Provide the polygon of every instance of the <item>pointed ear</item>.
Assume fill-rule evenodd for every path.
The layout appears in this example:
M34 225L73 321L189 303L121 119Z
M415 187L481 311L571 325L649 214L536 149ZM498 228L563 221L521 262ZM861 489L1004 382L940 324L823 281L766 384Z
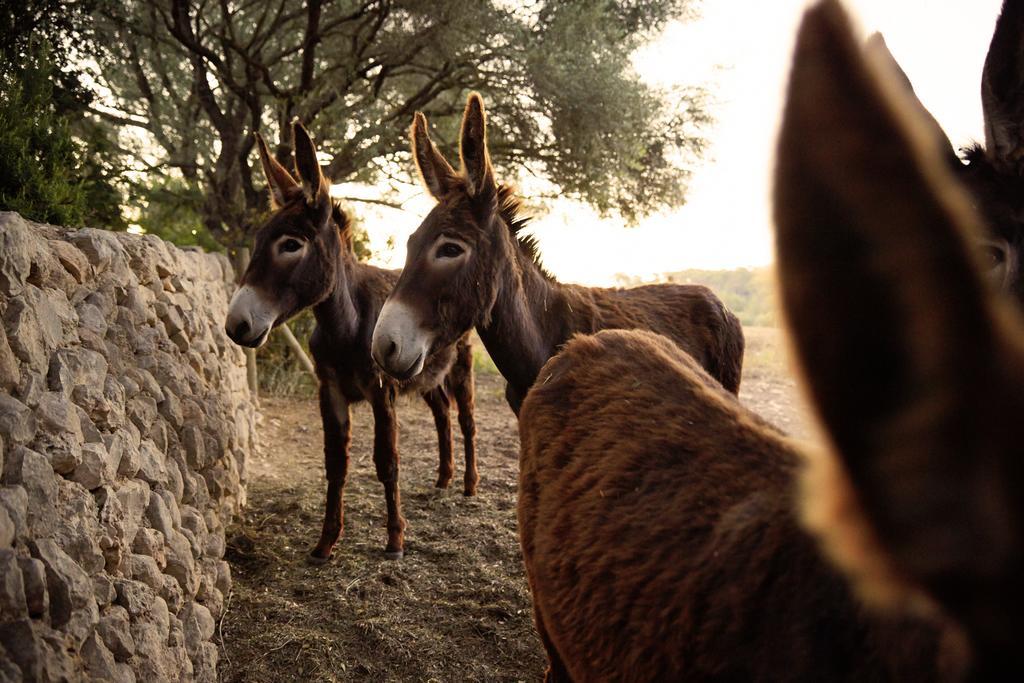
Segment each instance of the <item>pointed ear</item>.
M969 239L982 233L967 196L955 180L904 87L864 59L845 14L835 0L824 0L807 13L799 33L778 149L774 204L781 298L810 397L874 532L901 577L908 577L956 613L966 592L986 590L987 580L1007 566L1006 557L1021 550L1012 526L1021 522L1015 502L1021 477L1006 477L1007 470L1018 472L1019 437L1011 411L1024 409L1022 359L1015 342L1020 332L1005 303L989 292L977 270Z
M262 136L258 132L254 133L262 168L268 183L272 208L278 208L284 204L289 190L295 189L299 185L294 178L271 154Z
M961 164L960 160L953 145L939 123L920 101L909 78L890 51L882 34L877 32L868 38L865 49L869 56L880 68L889 70L895 82L901 83L904 87L910 103L917 109L922 125L926 125L933 135L942 152L955 168Z
M319 162L317 158L315 146L308 132L297 119L293 124L293 130L295 161L296 168L307 204L311 206L330 205L328 180L323 176Z
M982 99L985 123L986 151L991 160L1004 171L1018 173L1024 171L1024 87L1024 3L1016 0L1005 0L996 27L984 68L982 82Z
M439 201L460 183L459 178L454 170L441 154L430 138L427 128L427 118L420 112L416 112L411 130L411 143L414 159L422 181L432 196Z
M474 196L484 196L493 192L496 188L493 171L490 161L487 143L486 126L486 116L481 96L474 92L469 95L462 122L460 141L460 155L463 171L469 182L469 195Z

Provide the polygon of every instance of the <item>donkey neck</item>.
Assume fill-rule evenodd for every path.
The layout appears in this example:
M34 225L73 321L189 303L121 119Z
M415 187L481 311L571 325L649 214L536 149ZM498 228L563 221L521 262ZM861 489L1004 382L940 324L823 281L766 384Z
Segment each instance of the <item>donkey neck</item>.
M360 325L359 307L356 300L354 272L357 264L354 255L343 244L338 251L337 274L333 287L325 299L312 308L317 324L330 339L337 344L343 344L357 338Z
M503 257L498 265L496 277L496 298L486 324L477 324L478 334L496 366L508 383L507 399L515 412L539 374L541 368L564 340L567 323L564 312L568 309L564 286L544 275L537 263L508 235L507 257Z

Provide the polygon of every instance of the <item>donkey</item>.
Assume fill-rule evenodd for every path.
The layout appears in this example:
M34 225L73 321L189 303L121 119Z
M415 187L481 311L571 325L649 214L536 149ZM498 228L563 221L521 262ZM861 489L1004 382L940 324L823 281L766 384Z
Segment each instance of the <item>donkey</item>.
M423 183L438 203L409 240L405 269L382 311L373 338L373 357L390 375L403 380L422 370L424 358L434 349L451 343L474 327L507 383L506 398L515 413L545 362L575 333L589 333L608 328L643 328L662 333L674 340L730 391L739 392L744 340L739 321L709 289L694 285L654 285L625 290L591 288L557 282L540 264L536 241L521 233L528 221L521 216L520 203L509 186L497 184L488 154L484 106L480 95L470 94L462 122L460 152L463 170L457 174L430 140L424 114L416 113L411 132L414 157Z
M981 91L985 129L985 143L968 146L962 160L938 123L915 97L914 104L925 116L925 127L939 142L944 156L959 178L970 190L988 226L986 233L979 237L987 276L1024 303L1024 213L1020 198L1024 193L1024 57L1020 50L1024 39L1024 0L1005 0L987 55L982 75ZM876 33L869 41L869 49L877 52L880 59L888 61L909 92L913 93L912 83L889 52L881 35Z
M1024 647L1024 475L1015 425L1024 410L1024 323L1013 300L985 279L977 246L983 226L916 107L885 63L861 51L838 0L822 0L805 15L798 39L779 145L775 186L778 261L782 300L810 399L828 436L828 449L811 449L792 441L745 408L669 340L643 331L607 331L575 338L545 366L520 411L521 461L518 512L520 537L539 633L549 658L548 680L912 681L1019 679Z
M325 517L321 537L311 553L313 561L327 561L343 530L343 492L349 462L350 404L366 399L372 406L375 426L374 463L386 497L388 539L384 555L390 559L402 558L405 525L400 506L396 398L399 393L419 392L433 413L438 433L440 459L437 486L445 489L453 477L451 398L457 403L465 447L464 494L473 496L479 479L476 465L472 349L467 335L434 349L424 361L424 372L414 380L399 382L379 372L370 356L371 332L385 299L399 274L358 262L353 251L351 224L346 214L329 196L330 183L322 174L312 140L303 126L296 121L293 126L296 178L271 156L263 139L256 136L261 163L268 182L273 213L256 234L251 261L232 300L225 327L232 341L253 348L264 343L272 328L311 306L317 323L309 342L319 382L319 402L323 427L327 492Z

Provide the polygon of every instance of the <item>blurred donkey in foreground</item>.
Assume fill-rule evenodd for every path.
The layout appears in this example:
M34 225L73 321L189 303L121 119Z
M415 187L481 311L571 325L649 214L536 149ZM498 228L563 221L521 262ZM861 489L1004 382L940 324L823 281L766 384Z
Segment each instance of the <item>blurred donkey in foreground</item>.
M1022 461L1018 416L1024 413L1024 328L1016 306L984 276L983 227L920 108L880 50L862 50L838 1L825 0L807 13L799 35L779 147L775 195L778 257L782 298L807 392L828 439L822 452L802 448L751 413L667 339L645 332L612 331L576 338L544 367L522 406L519 525L538 629L550 660L548 680L991 680L1019 674L1024 651Z

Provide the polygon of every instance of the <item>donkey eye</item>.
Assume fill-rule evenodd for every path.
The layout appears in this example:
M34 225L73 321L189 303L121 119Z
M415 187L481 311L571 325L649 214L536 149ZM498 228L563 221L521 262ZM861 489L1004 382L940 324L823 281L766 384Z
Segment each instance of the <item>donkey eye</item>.
M302 249L302 243L295 239L289 239L286 240L281 244L280 249L282 252L289 253L293 253L298 251Z
M980 245L981 249L982 265L987 269L994 270L1003 266L1007 259L1007 248L1003 243L992 241L985 241Z
M455 258L464 253L464 248L458 244L453 242L446 242L438 247L436 254L436 258Z

